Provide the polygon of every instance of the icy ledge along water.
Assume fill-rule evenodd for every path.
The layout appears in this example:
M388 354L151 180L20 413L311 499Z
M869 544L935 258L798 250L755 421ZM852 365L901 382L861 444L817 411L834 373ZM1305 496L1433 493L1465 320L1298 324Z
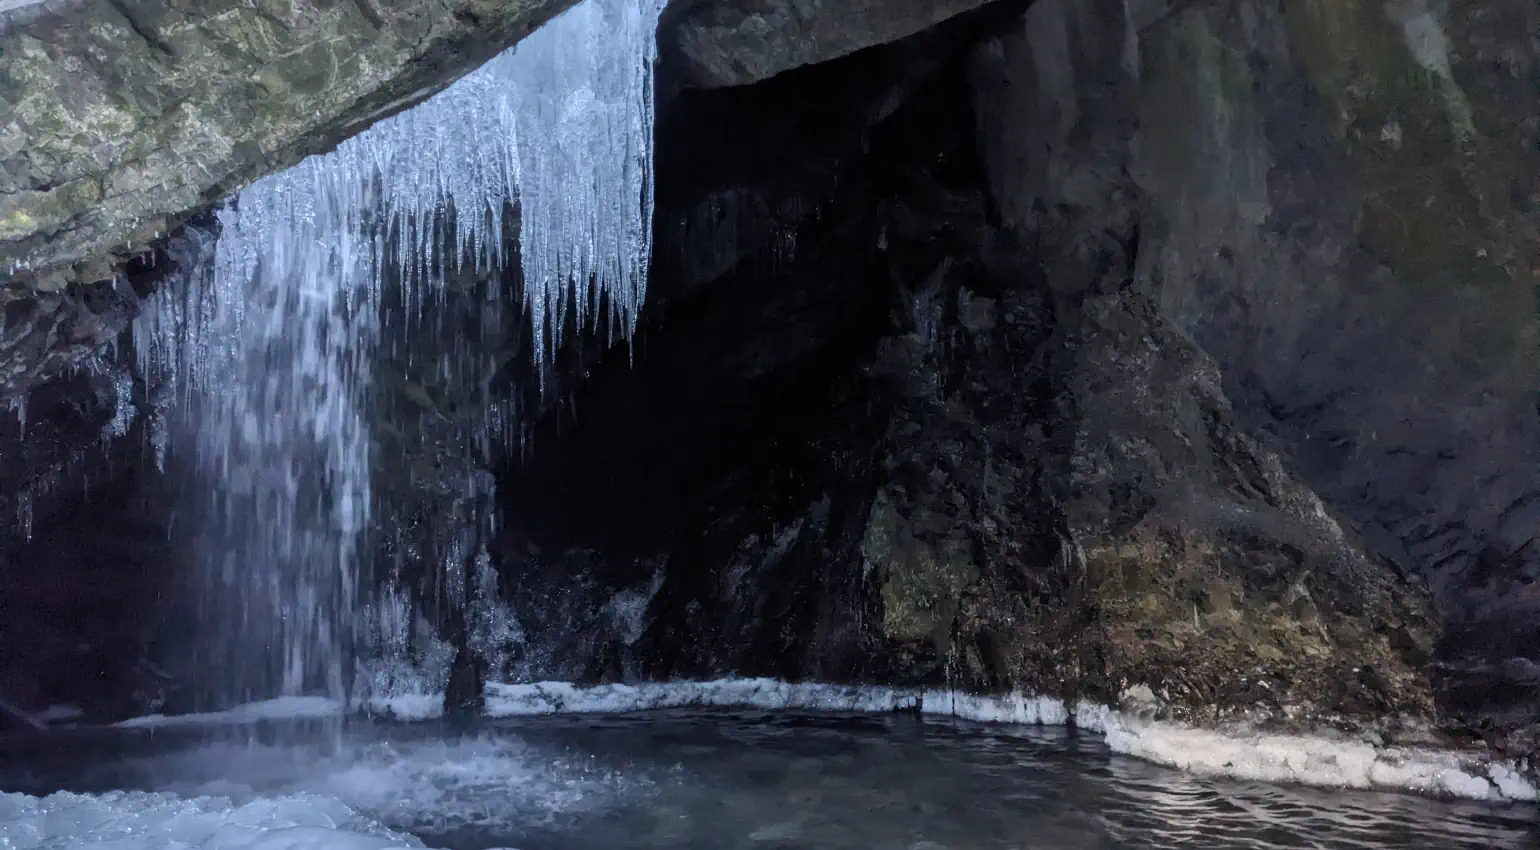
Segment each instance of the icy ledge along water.
M1461 757L1453 753L1374 746L1357 740L1297 735L1221 733L1136 718L1104 706L1082 703L1071 708L1060 700L1014 694L989 698L950 691L779 682L768 678L582 687L557 682L516 685L487 683L487 716L494 718L560 714L600 714L697 707L713 707L877 713L916 708L923 714L991 723L1061 726L1073 721L1077 729L1101 734L1111 751L1199 774L1332 788L1397 789L1487 801L1538 801L1540 793L1509 764ZM229 712L175 716L154 715L122 722L123 727L165 727L335 716L343 712L341 703L319 698L299 698L251 704ZM376 700L366 709L410 722L437 717L443 697L427 693Z
M1530 804L1500 805L1398 794L1274 785L1176 772L1118 754L1096 739L1054 727L983 724L911 713L853 714L691 708L599 716L571 714L485 721L474 736L451 735L441 723L352 725L343 739L305 724L78 731L81 737L19 767L0 762L0 785L47 797L0 796L0 846L132 850L170 848L308 850L426 845L461 850L515 847L527 850L1240 850L1532 850L1540 815ZM778 688L737 683L769 704ZM780 697L814 699L812 690L781 690Z
M20 849L69 848L100 850L181 850L188 847L221 850L375 850L423 847L415 837L391 830L333 798L305 794L254 800L240 805L224 798L205 796L189 799L169 794L123 792L100 795L56 794L41 799L18 794L0 794L0 847Z

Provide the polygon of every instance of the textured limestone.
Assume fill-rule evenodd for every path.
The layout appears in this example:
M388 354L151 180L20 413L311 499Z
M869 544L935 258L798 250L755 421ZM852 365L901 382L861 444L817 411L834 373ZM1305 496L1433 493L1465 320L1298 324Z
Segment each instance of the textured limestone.
M132 298L106 309L100 294L125 263L191 214L246 183L330 147L374 121L427 96L571 4L557 0L376 3L372 0L259 2L160 0L81 0L37 5L0 14L0 301L31 318L19 330L8 320L0 329L0 396L23 391L71 366L122 330L136 311Z
M192 210L255 178L327 147L385 114L418 100L513 42L565 6L562 2L479 0L405 3L282 1L82 0L0 19L0 226L0 270L24 263L36 277L92 280L112 251L140 247Z
M669 28L665 43L675 51L683 79L701 88L751 84L792 69L837 58L859 50L910 36L966 11L982 6L990 0L722 0L718 2L675 2L678 16Z
M570 0L429 0L384 4L371 0L214 0L53 0L0 10L0 301L28 303L47 291L69 303L42 312L101 319L89 343L62 320L24 339L0 327L0 396L19 393L71 366L125 326L133 308L103 313L76 287L97 287L188 216L251 181L315 153L430 94L570 5ZM661 35L677 78L698 85L742 84L900 38L982 4L983 0L950 0L946 3L782 0L753 1L674 2Z
M1079 273L1105 231L1139 223L1139 265L1131 276L1214 359L1243 429L1263 437L1377 554L1427 578L1449 628L1440 666L1442 711L1533 748L1518 719L1540 702L1540 689L1527 671L1540 648L1536 609L1540 548L1534 506L1540 502L1540 424L1536 408L1538 318L1534 251L1540 208L1532 177L1540 171L1540 102L1533 97L1540 15L1532 3L1342 2L1188 4L1043 1L1026 13L1019 30L980 48L975 67L976 104L990 185L1008 226L1041 245L1062 245L1043 269L1063 300L1096 276Z
M898 640L928 640L936 642L938 653L945 655L949 648L951 631L962 594L978 580L978 570L972 559L972 542L962 535L946 537L933 544L916 537L911 523L894 509L891 499L880 490L871 509L861 547L862 556L880 572L884 634Z
M84 0L31 6L0 16L0 298L8 317L0 327L0 395L13 395L62 372L121 331L137 309L132 297L107 307L101 296L125 262L198 210L250 181L328 148L374 121L421 99L512 43L569 4L558 0L377 3L372 0L259 2L159 0ZM29 318L19 327L11 318L22 313Z
M1435 712L1428 668L1437 631L1424 588L1366 549L1274 452L1250 436L1225 394L1220 366L1162 314L1149 292L1137 190L1116 167L1103 168L1134 124L1099 125L1031 114L972 139L967 91L1010 105L1051 103L1038 91L981 90L998 52L970 62L954 53L890 117L855 135L815 120L830 84L811 75L796 99L759 94L753 136L817 124L842 146L826 159L812 133L760 160L751 146L723 165L728 184L755 209L779 207L771 191L808 190L794 250L770 262L743 250L721 262L681 262L655 283L674 296L651 307L634 365L612 359L578 390L574 425L552 410L535 435L536 452L501 480L519 540L509 542L508 574L543 576L520 604L534 645L586 679L736 674L938 683L1111 702L1142 685L1172 714L1201 723L1243 718L1397 732L1400 718L1425 721ZM1053 219L1026 203L1008 215L1037 229L991 226L974 144L1001 154L1039 119L1080 142L1042 145L1065 159L1052 168L1023 167L1058 204ZM1124 117L1137 100L1098 79L1059 102L1067 115ZM640 638L623 639L603 612L608 596L646 591ZM728 196L707 159L687 158L700 204ZM850 74L880 73L881 60L853 58ZM541 599L562 599L563 617L540 612ZM1035 57L1052 69L1064 49ZM1069 198L1053 197L1061 178L1074 189ZM804 179L830 167L839 181ZM726 266L717 281L691 275ZM1118 33L1096 43L1122 49Z

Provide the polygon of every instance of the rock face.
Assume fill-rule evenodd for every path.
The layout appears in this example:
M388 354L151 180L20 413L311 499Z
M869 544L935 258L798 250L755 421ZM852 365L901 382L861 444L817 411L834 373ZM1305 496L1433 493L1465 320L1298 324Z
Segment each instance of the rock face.
M376 3L370 0L336 3L202 3L84 0L38 4L0 14L0 238L0 307L0 394L10 395L52 377L122 330L134 310L99 305L111 296L109 281L127 261L195 212L257 177L279 170L426 96L513 42L568 5L560 2Z
M985 4L988 0L740 0L676 0L671 4L672 24L664 29L664 44L675 52L673 57L684 80L693 86L710 87L745 85L761 81L786 71L835 59L863 49L911 36L957 15Z
M507 46L568 5L556 2L388 3L198 3L83 0L73 3L46 3L0 17L0 173L0 268L24 264L39 278L31 285L46 289L74 279L89 283L113 275L113 249L145 245L188 213L257 177L278 170L425 96Z
M83 1L43 3L0 13L0 281L0 396L12 396L71 368L121 331L137 311L137 300L122 298L108 281L155 240L197 211L257 177L285 168L438 89L566 7L567 3L461 1L446 9L442 3L183 3Z
M636 364L609 363L576 391L574 423L552 413L533 437L534 452L499 480L509 532L500 555L505 575L526 585L514 604L531 646L545 649L526 674L586 679L737 674L1008 688L1116 703L1129 688L1149 687L1173 715L1200 722L1242 716L1387 729L1434 714L1429 665L1438 629L1425 590L1346 531L1275 453L1250 437L1225 394L1220 366L1162 313L1141 273L1151 249L1137 187L1110 174L1073 226L1041 233L994 223L977 146L990 151L990 115L970 109L970 89L987 98L973 43L1001 22L975 15L952 29L766 83L750 108L728 95L682 96L675 108L707 150L714 126L730 127L780 154L760 157L752 144L719 166L696 149L678 153L693 175L666 198L674 221L727 220L710 239L660 228L660 257L731 239L739 250L656 267L658 294L636 348Z
M0 662L0 698L24 711L37 712L53 706L71 706L95 722L162 709L172 682L151 659L163 650L155 641L174 636L161 628L164 618L174 617L177 575L170 567L166 542L168 501L151 464L143 463L148 440L144 389L126 367L96 360L91 367L34 392L26 409L0 411L0 584L0 639L9 650Z
M960 500L977 506L942 523L950 538L974 543L960 550L981 552L982 579L963 594L957 623L966 661L985 672L984 681L1115 702L1127 688L1146 686L1183 718L1204 723L1238 713L1319 723L1429 717L1432 707L1427 670L1436 630L1428 601L1402 574L1341 530L1318 499L1271 453L1246 436L1220 387L1218 365L1162 318L1153 302L1133 291L1089 293L1075 316L1041 339L1031 362L1042 371L1036 393L1023 392L1016 414L1024 440L999 421L1001 389L982 381L963 383L977 422L950 426L923 417L919 433L938 433L936 448L926 451L921 440L901 458L909 473L958 466L951 487L922 489L908 498L910 514L935 520ZM987 332L1011 336L1027 313L1009 299L1003 309L1015 314ZM1035 515L1046 540L1022 537ZM975 335L975 351L989 363L987 349ZM1005 494L1037 491L1024 503ZM975 325L990 312L974 305ZM999 446L968 433L996 436ZM948 452L948 438L964 450Z
M1455 7L1430 3L1267 4L1037 3L1016 30L981 47L973 72L988 179L1006 227L1080 257L1122 216L1138 215L1145 241L1136 275L1166 316L1213 356L1246 431L1267 440L1377 553L1426 578L1449 626L1438 672L1450 711L1477 723L1508 727L1540 694L1526 661L1494 666L1493 658L1533 659L1539 635L1536 602L1540 430L1535 401L1537 312L1534 251L1540 204L1528 175L1540 173L1540 104L1516 94L1535 80L1537 11L1525 2ZM1056 289L1073 288L1086 278L1060 264L1046 270Z

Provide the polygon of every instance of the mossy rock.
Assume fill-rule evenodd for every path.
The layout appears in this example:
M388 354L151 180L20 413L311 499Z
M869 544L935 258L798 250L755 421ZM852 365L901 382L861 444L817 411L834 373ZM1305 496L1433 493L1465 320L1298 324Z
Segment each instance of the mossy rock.
M951 537L932 542L917 538L911 521L896 510L887 492L880 492L871 511L862 544L862 553L877 569L881 584L880 596L883 607L883 631L891 639L902 641L933 641L943 655L949 643L952 625L958 613L962 594L978 580L979 572L973 560L969 541Z

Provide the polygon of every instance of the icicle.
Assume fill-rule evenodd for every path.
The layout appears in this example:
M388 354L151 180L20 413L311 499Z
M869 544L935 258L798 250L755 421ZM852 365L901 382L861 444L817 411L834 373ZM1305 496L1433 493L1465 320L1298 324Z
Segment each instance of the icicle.
M25 436L27 421L27 393L19 393L6 399L7 409L16 417L21 436Z
M113 373L114 403L114 413L112 419L104 425L100 437L104 444L127 434L137 413L137 409L133 403L133 380L131 374L125 369L120 368Z
M157 411L149 423L148 436L149 445L155 465L156 471L162 474L166 473L166 461L169 445L169 428L164 411Z
M199 561L208 565L215 602L236 608L216 615L252 631L217 649L224 667L249 672L243 691L296 691L340 688L341 650L351 632L372 500L366 402L380 332L382 286L395 281L417 325L429 291L441 291L444 275L469 263L496 274L506 260L503 217L517 199L525 296L539 375L546 375L570 310L578 330L595 328L607 306L610 333L632 334L645 292L652 223L652 79L659 0L586 0L436 96L343 142L336 150L254 183L218 213L220 233L211 264L187 265L208 253L206 243L189 236L178 265L192 270L186 286L161 294L135 330L136 350L145 374L165 384L179 411L173 419L173 453L187 447L201 483ZM442 574L451 597L464 598L464 557ZM247 671L251 647L273 646L265 669ZM494 411L483 430L501 431Z
M32 538L33 524L33 498L31 490L27 488L20 491L17 495L16 503L17 517L17 528L25 541L30 542Z
M525 641L525 632L514 611L503 601L498 589L498 575L489 555L483 547L476 555L474 565L476 573L475 592L467 613L469 620L469 647L487 661L489 670L494 678L506 677L512 660L510 649Z

